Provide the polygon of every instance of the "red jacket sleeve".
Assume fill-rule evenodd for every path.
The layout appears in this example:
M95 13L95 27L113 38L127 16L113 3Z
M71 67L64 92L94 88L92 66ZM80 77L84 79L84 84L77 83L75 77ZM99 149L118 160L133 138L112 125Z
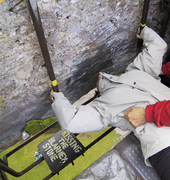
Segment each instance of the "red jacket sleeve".
M162 71L169 79L170 77L170 62L166 62L168 63L162 65Z
M170 126L170 100L166 101L162 101L155 103L157 104L149 105L147 106L145 111L146 115L146 118L148 122L154 122L158 127L162 127L163 125L168 126Z

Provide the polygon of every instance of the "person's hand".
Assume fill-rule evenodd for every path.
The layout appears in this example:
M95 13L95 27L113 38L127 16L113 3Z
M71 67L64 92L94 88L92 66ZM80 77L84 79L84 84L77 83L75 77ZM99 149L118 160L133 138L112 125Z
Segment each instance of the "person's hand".
M55 101L54 94L53 88L50 93L50 100L51 98L54 102L54 99ZM60 89L59 92L61 92Z
M99 93L99 82L102 77L101 73L98 77L97 86L97 90Z
M124 115L125 113L124 118L128 120L133 127L135 128L144 124L147 120L146 121L145 109L140 107L132 107L132 108L128 110L124 113Z
M51 89L50 95L50 99L53 99L54 95L53 89L52 91Z
M137 38L141 39L140 34L140 28L139 26L137 33L136 34Z

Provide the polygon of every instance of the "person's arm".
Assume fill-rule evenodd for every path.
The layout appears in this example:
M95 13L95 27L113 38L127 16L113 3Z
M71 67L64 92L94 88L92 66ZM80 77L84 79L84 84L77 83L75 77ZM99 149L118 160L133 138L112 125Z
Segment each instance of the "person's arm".
M149 105L147 106L145 111L146 115L146 118L148 122L154 122L158 127L162 127L163 125L168 126L170 126L170 100L168 101L162 101L155 103L157 104Z
M170 77L170 62L168 62L162 65L162 70L163 74L165 74L169 79Z
M99 131L106 127L107 125L104 124L101 116L97 110L95 108L88 105L84 106L80 106L77 108L71 105L67 98L64 96L62 92L57 92L59 93L53 93L53 95L55 99L53 103L52 104L52 108L58 121L61 126L62 129L65 129L71 132L76 133L82 133L95 131Z
M152 105L148 105L145 109L140 107L133 107L125 112L124 118L128 120L132 126L136 128L137 127L142 125L147 122L154 122L158 127L162 127L163 125L168 126L170 127L170 100L168 101L161 101L156 103Z
M144 48L142 52L138 54L138 55L132 63L127 67L126 71L130 71L131 70L136 69L147 72L149 74L155 78L158 79L158 77L161 72L162 63L163 57L167 49L167 45L163 39L155 32L151 29L146 26L145 26L141 32L140 36L143 40L143 44Z

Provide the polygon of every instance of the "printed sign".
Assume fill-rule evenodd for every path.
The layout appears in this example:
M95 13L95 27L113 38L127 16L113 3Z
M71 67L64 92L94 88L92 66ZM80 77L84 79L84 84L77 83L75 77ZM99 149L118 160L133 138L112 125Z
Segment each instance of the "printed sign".
M64 167L70 163L85 152L85 148L75 136L73 133L69 133L66 131L60 131L55 134L38 145L40 151L50 168L53 173L55 173L59 171Z

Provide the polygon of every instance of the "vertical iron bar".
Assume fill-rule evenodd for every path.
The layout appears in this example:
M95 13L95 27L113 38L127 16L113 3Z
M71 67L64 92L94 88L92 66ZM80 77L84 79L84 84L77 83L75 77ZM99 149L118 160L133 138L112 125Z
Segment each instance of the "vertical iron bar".
M55 92L59 92L59 90L55 76L51 62L49 52L47 47L46 40L45 38L43 29L40 17L38 7L36 1L37 0L27 0L28 8L32 19L37 36L42 53L45 63L49 77L51 81L51 82L55 82L54 84L52 83L54 93Z
M167 10L165 6L167 5L168 7L169 2L166 3L162 0L161 0L162 6L165 8L167 12L166 12L163 25L161 29L160 35L163 39L164 38L166 29L167 29L168 22L170 18L170 8L168 11L168 8Z
M150 0L144 0L143 10L142 15L140 26L140 33L146 23L148 12ZM138 38L137 45L137 54L140 52L143 44L143 40Z

